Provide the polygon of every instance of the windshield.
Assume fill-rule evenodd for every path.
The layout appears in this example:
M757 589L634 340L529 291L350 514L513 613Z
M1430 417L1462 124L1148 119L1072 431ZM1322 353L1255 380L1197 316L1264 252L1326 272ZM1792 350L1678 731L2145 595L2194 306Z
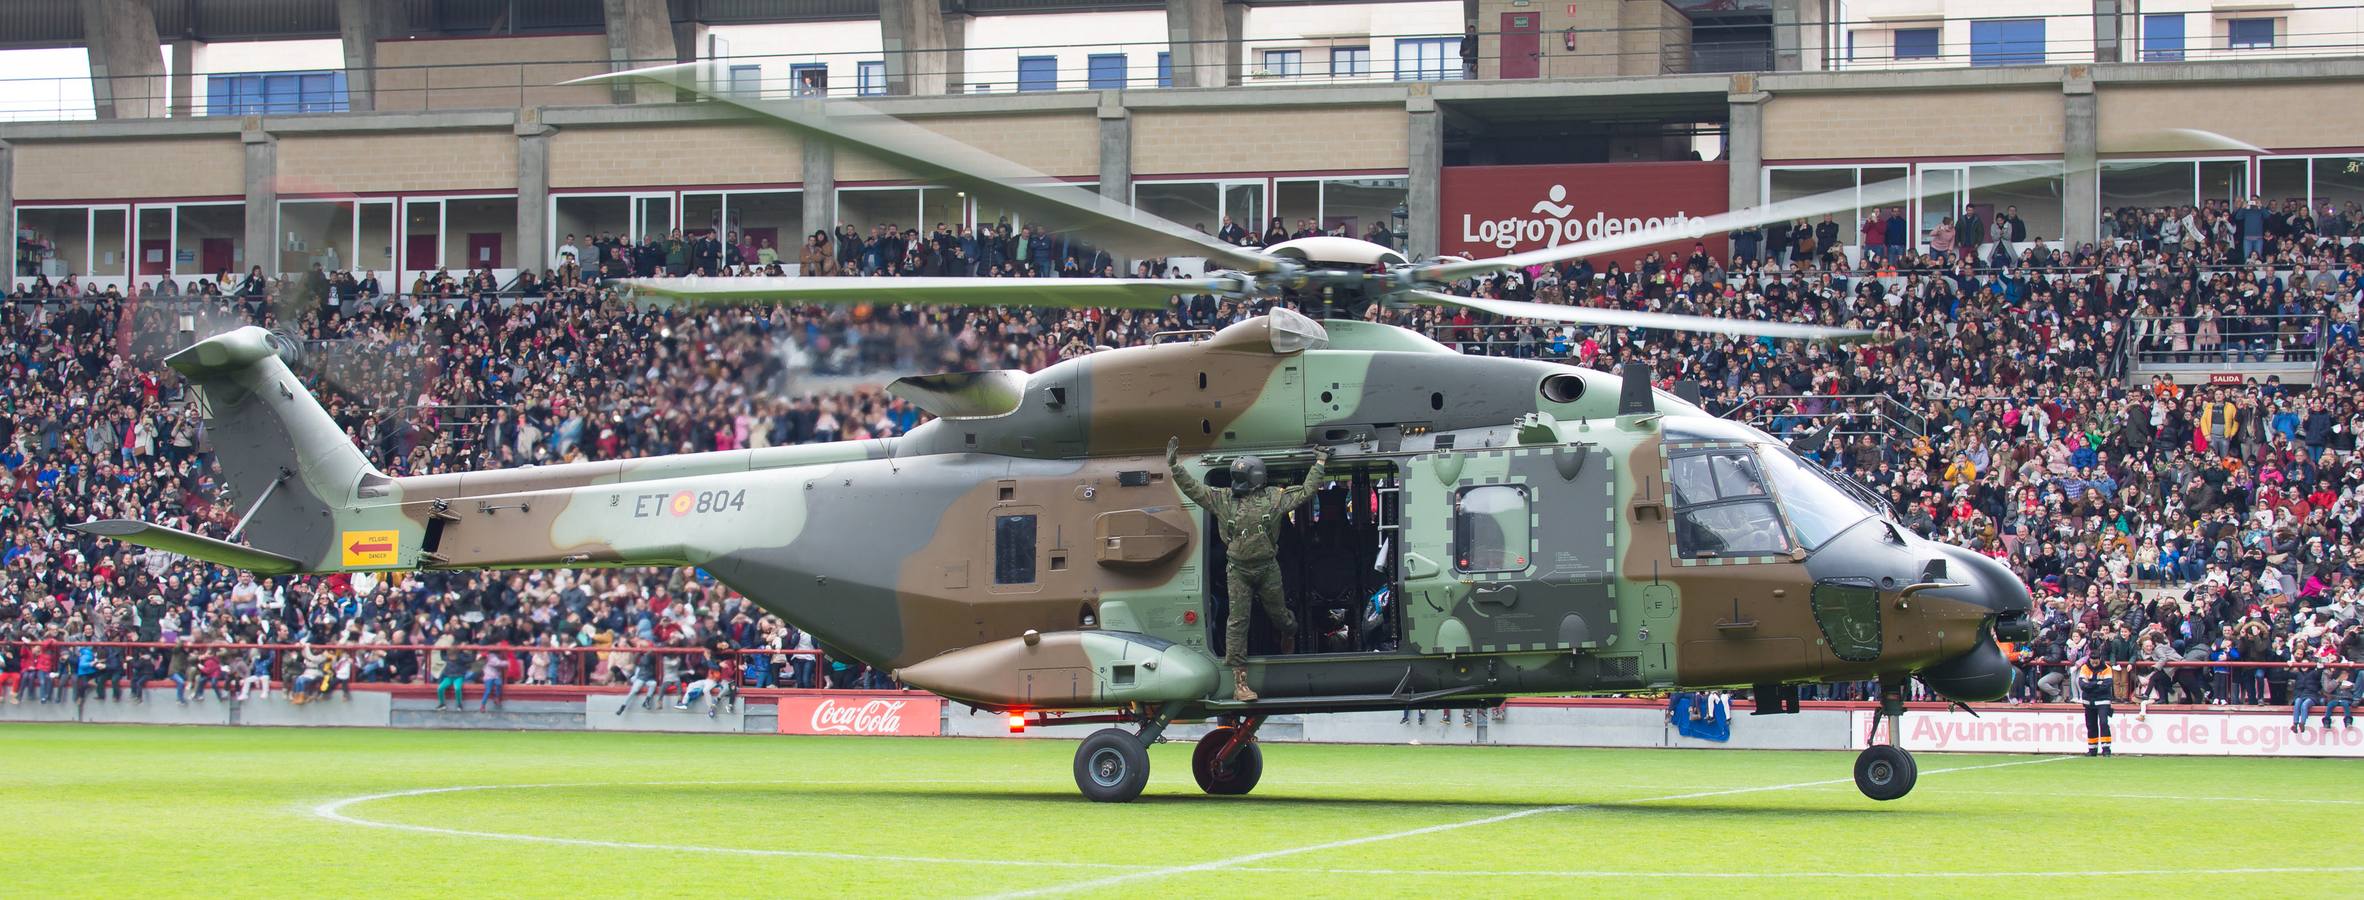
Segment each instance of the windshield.
M1813 549L1864 519L1879 514L1877 510L1842 488L1830 474L1801 460L1785 448L1777 445L1759 445L1765 472L1779 493L1782 504L1804 545Z

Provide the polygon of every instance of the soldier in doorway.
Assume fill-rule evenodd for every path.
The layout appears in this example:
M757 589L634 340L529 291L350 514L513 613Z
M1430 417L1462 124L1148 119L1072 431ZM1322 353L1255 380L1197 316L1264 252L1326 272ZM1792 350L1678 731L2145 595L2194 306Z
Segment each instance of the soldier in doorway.
M1268 485L1262 459L1246 455L1231 461L1229 493L1210 491L1179 465L1179 438L1169 438L1166 457L1175 483L1184 495L1213 514L1226 547L1229 607L1226 626L1225 662L1234 676L1234 700L1252 701L1258 698L1248 685L1244 666L1252 606L1260 603L1280 633L1283 653L1292 652L1297 624L1284 599L1281 573L1276 561L1278 532L1287 514L1308 501L1323 480L1330 450L1317 449L1315 462L1302 484L1284 489Z

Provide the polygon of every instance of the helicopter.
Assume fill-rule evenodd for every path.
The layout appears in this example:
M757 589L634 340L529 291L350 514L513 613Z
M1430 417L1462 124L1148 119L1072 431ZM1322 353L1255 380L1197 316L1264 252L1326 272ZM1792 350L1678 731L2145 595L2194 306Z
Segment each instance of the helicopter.
M1202 257L1219 268L1200 278L685 278L630 281L633 291L690 302L972 304L1162 308L1179 294L1276 301L1267 312L1223 328L1077 356L1040 369L904 376L886 388L933 417L900 437L394 478L372 466L295 376L300 347L252 325L205 338L165 360L190 386L239 512L243 544L129 519L81 523L79 530L263 574L694 565L834 650L915 686L1028 725L1104 725L1080 741L1073 762L1078 791L1093 801L1132 801L1149 782L1148 748L1175 722L1218 718L1192 752L1193 780L1210 795L1248 794L1263 772L1257 730L1275 714L1491 707L1510 697L1752 687L1760 714L1796 712L1799 683L1875 680L1890 740L1861 751L1853 775L1865 796L1890 801L1912 790L1918 769L1896 740L1911 679L1956 702L2000 699L2012 675L1996 641L2026 640L2032 628L2028 588L1995 560L1913 534L1869 491L1753 427L1714 416L1634 362L1615 374L1545 361L1464 355L1416 332L1355 317L1373 304L1452 306L1529 319L1811 340L1863 338L1843 325L1675 315L1458 296L1450 286L1469 277L1664 242L1669 233L1628 233L1496 258L1411 260L1390 247L1343 237L1308 237L1259 249L1233 246L884 116L817 103L713 96L938 182L1009 200L1123 253ZM1228 595L1224 540L1173 472L1222 490L1242 457L1259 459L1276 483L1297 483L1321 460L1324 476L1276 538L1296 635L1257 617L1244 652L1253 699L1238 699L1223 679ZM1721 230L1860 202L1853 191L1694 220L1688 227ZM696 91L707 82L686 66L623 73Z

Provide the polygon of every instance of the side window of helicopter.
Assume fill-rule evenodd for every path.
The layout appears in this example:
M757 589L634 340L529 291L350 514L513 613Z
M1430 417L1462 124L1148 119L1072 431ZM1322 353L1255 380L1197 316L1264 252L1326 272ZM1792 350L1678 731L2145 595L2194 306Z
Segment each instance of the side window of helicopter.
M1454 538L1456 566L1460 571L1477 573L1518 571L1529 567L1531 514L1526 488L1516 485L1484 485L1465 489L1457 496Z
M1676 508L1674 518L1677 553L1686 559L1787 554L1791 542L1754 453L1744 449L1728 449L1678 455L1670 460L1669 482Z
M1036 515L999 515L995 520L995 584L1032 584L1036 579Z

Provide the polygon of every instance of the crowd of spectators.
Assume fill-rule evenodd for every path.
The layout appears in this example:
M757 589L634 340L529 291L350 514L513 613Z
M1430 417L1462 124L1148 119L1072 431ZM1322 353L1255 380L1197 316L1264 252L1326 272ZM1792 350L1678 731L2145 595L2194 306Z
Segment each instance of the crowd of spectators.
M419 277L405 294L381 293L375 273L319 269L281 282L253 273L115 292L37 283L0 311L0 361L10 381L0 425L0 641L26 640L3 664L76 689L145 672L199 689L234 690L257 670L312 689L372 680L484 681L685 685L724 663L723 647L816 651L744 656L748 685L884 686L884 675L838 657L694 569L257 578L75 534L59 526L92 518L140 518L219 535L231 527L198 420L160 358L198 331L257 321L307 337L306 371L330 412L381 469L406 474L888 436L909 430L922 414L875 389L875 372L1041 367L1094 348L1140 345L1160 331L1218 326L1258 313L1261 305L1185 296L1163 311L675 306L632 302L599 284L621 274L763 274L791 264L786 252L729 235L566 238L550 268L496 287L489 273ZM1461 310L1371 308L1365 315L1425 332L1464 352L1560 359L1604 369L1647 360L1664 379L1696 382L1709 408L1756 424L1881 493L1908 527L2006 561L2038 596L2039 638L2010 650L2023 672L2014 699L2064 698L2059 671L2081 659L2309 662L2364 658L2358 579L2364 572L2363 381L2354 323L2363 268L2353 208L2319 215L2213 206L2115 214L2101 244L2068 248L1966 210L1940 245L1881 240L1849 247L1807 223L1731 236L1730 253L1653 253L1500 273L1459 289L1509 299L1858 326L1877 339L1842 345L1498 320ZM1105 254L1030 230L880 227L811 234L792 258L802 271L890 275L1113 275ZM2247 335L2241 351L2312 363L2317 387L2302 391L2269 377L2197 386L2126 377L2133 349L2223 353L2186 322L2275 322L2215 332ZM2132 690L2206 703L2284 702L2291 670L2223 668L2119 679ZM37 642L98 640L513 647L506 651L51 651ZM1247 245L1319 232L1274 221L1261 234L1227 221L1217 235Z

